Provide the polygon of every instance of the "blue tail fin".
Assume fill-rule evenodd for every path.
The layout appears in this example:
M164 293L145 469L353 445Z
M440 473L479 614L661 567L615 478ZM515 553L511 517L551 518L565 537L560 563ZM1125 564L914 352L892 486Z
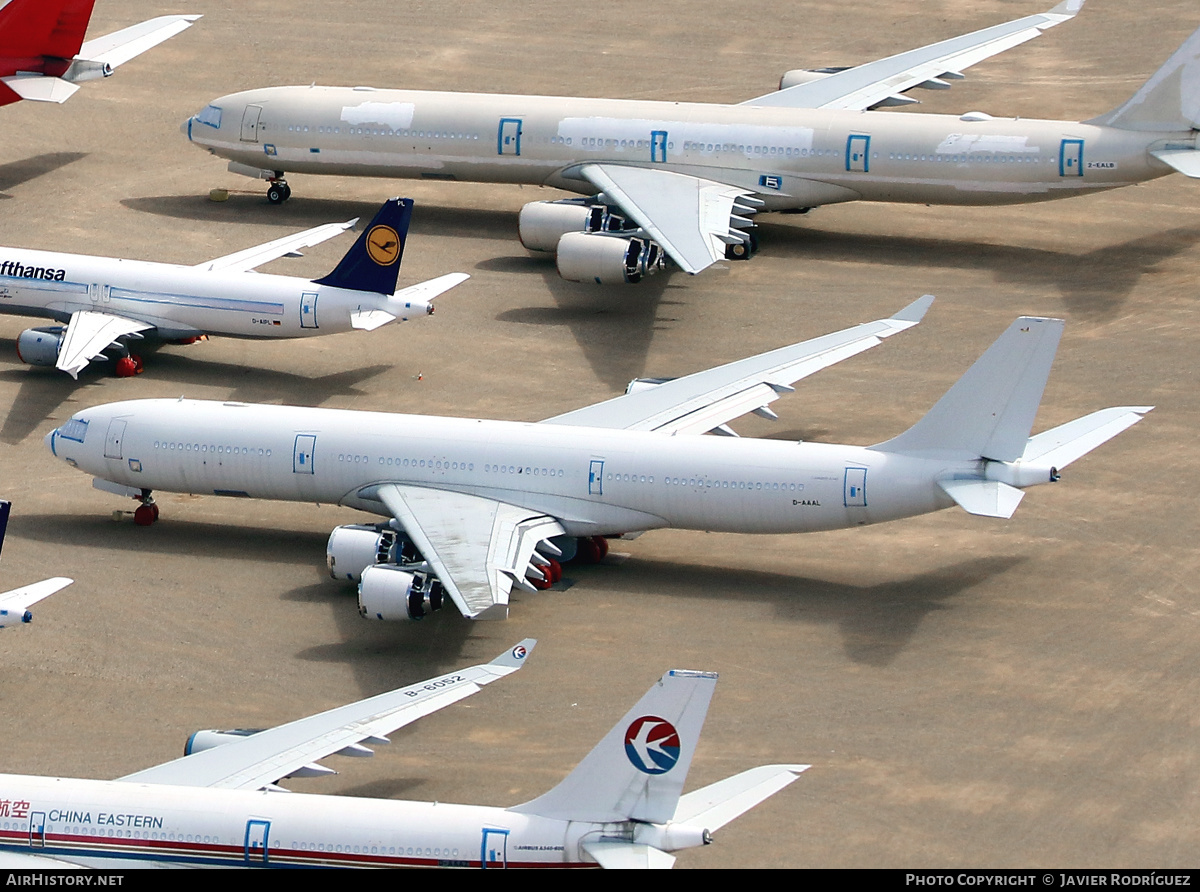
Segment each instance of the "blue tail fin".
M0 551L2 549L11 507L11 502L0 500Z
M373 292L391 296L395 291L414 201L404 198L394 198L386 201L352 247L330 274L313 282L318 284L353 290Z

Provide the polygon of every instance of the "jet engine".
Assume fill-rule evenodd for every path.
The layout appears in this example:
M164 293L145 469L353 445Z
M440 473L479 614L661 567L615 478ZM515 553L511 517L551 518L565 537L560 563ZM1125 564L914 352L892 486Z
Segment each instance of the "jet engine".
M660 246L648 239L578 232L563 234L558 243L557 266L560 276L569 281L580 282L595 282L599 284L634 284L665 266L665 259Z
M378 564L402 564L419 563L424 560L405 534L393 530L388 524L370 525L355 524L337 527L332 531L327 544L327 565L332 579L359 582L365 569Z
M431 574L392 564L377 564L363 570L359 587L359 613L365 618L386 621L418 621L431 612L439 610L443 607L444 592L439 580Z
M196 731L188 739L184 748L184 755L188 756L226 744L238 741L257 733L263 729L239 729L222 731L212 729Z
M520 240L525 248L532 251L557 252L560 238L567 233L617 232L626 229L626 220L604 204L591 203L583 199L567 199L553 202L543 201L528 203L521 209L518 223Z
M17 357L24 363L37 366L55 366L60 348L64 338L65 329L62 325L29 329L21 332L17 340Z

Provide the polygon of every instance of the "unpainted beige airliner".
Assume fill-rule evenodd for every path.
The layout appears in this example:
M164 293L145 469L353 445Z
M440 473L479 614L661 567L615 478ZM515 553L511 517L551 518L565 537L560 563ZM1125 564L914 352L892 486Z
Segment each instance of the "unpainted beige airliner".
M723 258L746 259L757 249L751 216L760 211L802 212L817 206L857 200L962 205L999 205L1043 201L1125 186L1177 172L1200 178L1200 30L1193 34L1129 100L1112 111L1083 122L994 117L977 111L958 116L875 113L874 109L913 103L909 90L948 88L967 68L1075 16L1085 0L1065 0L1051 10L856 67L789 71L778 90L734 105L309 86L278 87L235 93L216 100L182 126L191 141L230 161L230 170L269 181L268 199L280 204L290 196L286 172L543 185L583 194L584 198L533 202L522 208L518 230L527 249L556 252L559 273L570 281L631 283L666 265L666 259L692 275Z

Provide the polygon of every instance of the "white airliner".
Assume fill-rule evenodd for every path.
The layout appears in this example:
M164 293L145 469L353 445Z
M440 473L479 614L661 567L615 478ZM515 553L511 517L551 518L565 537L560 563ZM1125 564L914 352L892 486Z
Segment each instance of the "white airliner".
M182 758L112 781L0 775L7 810L0 834L0 865L6 868L184 866L239 867L549 867L670 868L676 859L669 852L710 844L713 832L793 782L809 765L763 765L685 795L681 793L717 678L713 673L673 670L664 675L561 784L539 798L510 808L369 799L290 793L276 785L282 779L335 773L315 762L330 755L367 756L395 730L466 697L520 668L535 642L529 638L493 661L264 731L202 731L192 735Z
M750 217L757 211L806 211L816 206L857 200L963 205L995 205L1034 202L1110 189L1180 171L1200 177L1197 135L1200 113L1200 32L1195 33L1125 105L1084 123L1001 117L975 112L957 116L872 113L873 109L912 102L908 90L947 88L965 69L1073 17L1084 0L1066 0L1052 10L853 68L789 71L779 90L735 105L301 86L260 89L220 97L183 125L191 142L229 160L230 171L271 180L268 198L277 203L288 198L287 172L546 185L592 197L526 204L519 217L520 238L528 249L556 252L559 274L572 281L634 283L663 264L663 252L680 268L693 275L724 257L745 259L757 248Z
M726 423L748 412L775 417L767 406L796 381L917 324L932 299L926 296L894 316L678 379L634 381L625 395L536 424L184 399L119 402L83 410L44 438L53 455L92 475L97 488L140 500L134 519L148 525L158 516L151 492L159 490L347 505L390 518L386 525L337 527L329 539L327 558L333 576L359 582L360 613L381 620L420 619L448 594L463 615L478 619L505 619L512 585L530 589L556 579L558 557L573 558L579 537L591 549L597 538L664 528L751 533L808 532L877 523L960 505L972 514L1008 518L1023 496L1022 488L1056 480L1060 469L1139 420L1149 406L1106 409L1032 437L1031 430L1062 329L1061 320L1020 317L924 417L904 434L870 448L737 437Z
M412 200L395 198L386 202L333 272L317 280L251 273L259 265L336 236L357 223L328 224L190 267L168 264L0 247L0 313L53 318L66 325L25 329L17 339L18 357L28 364L56 367L74 377L92 361L115 355L117 376L130 376L142 371L141 359L129 352L128 342L148 337L189 343L211 334L243 338L302 338L353 330L372 330L389 322L433 313L432 299L470 277L456 272L394 292L412 211Z
M33 617L29 607L48 596L71 584L74 580L63 577L55 577L0 594L0 628L20 623L27 624L31 622ZM0 549L2 549L12 504L5 500L0 500Z
M83 42L95 0L10 0L0 8L0 106L23 100L62 103L78 90L77 83L111 76L115 68L186 29L201 15L170 15L158 17L104 36Z

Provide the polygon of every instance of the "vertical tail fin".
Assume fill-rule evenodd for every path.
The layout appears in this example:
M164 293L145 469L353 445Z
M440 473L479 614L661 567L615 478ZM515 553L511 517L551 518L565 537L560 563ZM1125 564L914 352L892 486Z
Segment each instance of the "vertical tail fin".
M4 500L0 500L0 551L2 551L4 539L6 532L11 506L11 502Z
M1146 83L1125 103L1112 111L1085 123L1138 131L1175 131L1200 129L1200 29L1197 29Z
M1004 462L1016 461L1023 456L1063 329L1063 320L1021 316L988 349L922 419L904 433L872 448L887 452L930 453L968 459L982 458Z
M318 284L359 291L375 292L390 296L395 290L412 212L413 200L404 198L395 198L387 200L334 270L324 278L313 280Z
M554 819L603 823L632 820L663 824L674 816L717 679L716 673L672 670L666 673L562 782L542 796L510 810Z
M31 59L49 57L56 59L70 59L79 52L91 17L94 0L13 0L0 10L0 56Z

